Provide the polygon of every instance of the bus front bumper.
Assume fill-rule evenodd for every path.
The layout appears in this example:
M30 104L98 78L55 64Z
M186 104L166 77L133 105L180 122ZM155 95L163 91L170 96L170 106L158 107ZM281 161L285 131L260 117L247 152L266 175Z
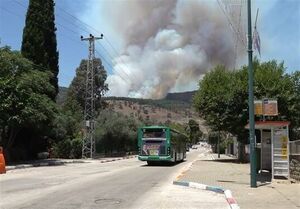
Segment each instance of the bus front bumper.
M171 161L172 157L171 159L171 156L138 156L138 159L142 161Z

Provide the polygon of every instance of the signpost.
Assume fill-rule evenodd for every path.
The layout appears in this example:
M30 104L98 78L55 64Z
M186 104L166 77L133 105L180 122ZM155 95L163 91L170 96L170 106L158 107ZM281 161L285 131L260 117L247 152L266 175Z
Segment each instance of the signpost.
M263 115L263 109L262 100L256 100L254 101L255 111L255 115Z
M266 116L277 116L278 114L277 100L272 100L264 99L263 102L263 114Z
M277 100L273 99L264 99L262 100L256 100L254 101L255 109L255 115L270 116L277 116L278 114L278 107Z
M252 33L251 12L251 0L248 0L248 6L247 4L248 12L248 91L249 89L248 96L249 116L249 122L250 126L249 130L250 140L250 167L251 181L250 183L252 188L253 188L257 187L256 168L256 161L255 144L255 140L254 138L255 134L255 130L254 109L254 89L253 85L254 77L252 58L252 52L253 54L252 45Z

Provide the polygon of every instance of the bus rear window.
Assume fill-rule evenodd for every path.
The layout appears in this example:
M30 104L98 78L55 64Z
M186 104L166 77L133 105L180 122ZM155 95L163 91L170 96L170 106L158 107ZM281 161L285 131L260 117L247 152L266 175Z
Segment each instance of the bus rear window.
M143 129L143 138L164 138L166 137L166 133L164 129Z

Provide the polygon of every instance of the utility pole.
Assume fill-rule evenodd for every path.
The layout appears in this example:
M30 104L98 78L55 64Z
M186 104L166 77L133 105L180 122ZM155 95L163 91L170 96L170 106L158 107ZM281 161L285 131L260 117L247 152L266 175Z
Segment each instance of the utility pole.
M90 36L86 38L81 37L81 41L88 41L89 43L89 54L87 64L86 76L85 91L85 99L84 122L84 136L82 150L82 158L93 158L95 151L95 140L94 136L95 130L95 84L94 66L95 50L95 40L101 39L103 38L103 34L102 33L100 37L96 37L91 34L90 35Z
M248 86L249 90L248 95L249 117L249 121L250 149L250 165L251 187L253 188L257 187L256 170L256 162L255 141L255 131L254 110L254 97L253 82L254 78L252 59L252 52L253 54L252 45L252 34L251 13L251 0L247 0L248 16L248 63L249 61L248 68Z

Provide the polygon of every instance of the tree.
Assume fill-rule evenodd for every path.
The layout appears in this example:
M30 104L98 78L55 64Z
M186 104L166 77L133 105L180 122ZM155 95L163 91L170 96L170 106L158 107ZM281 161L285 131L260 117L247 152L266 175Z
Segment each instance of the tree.
M291 105L290 103L289 108L291 113L291 117L294 118L291 120L293 124L292 125L293 127L298 128L298 138L300 137L300 133L299 129L300 125L300 71L296 71L296 72L292 74L290 78L291 78L293 85L293 89L292 98L290 101Z
M172 129L176 130L183 134L187 136L190 134L188 126L188 124L182 124L178 123L172 122L169 124L167 125Z
M96 126L96 152L103 152L106 154L111 154L115 152L122 152L135 151L137 147L137 129L140 124L136 122L133 118L127 117L119 113L113 112L107 110L103 110L97 119Z
M209 126L214 130L229 132L233 135L237 136L238 142L247 143L248 139L248 132L244 128L248 121L248 109L247 66L243 66L240 70L234 71L227 71L223 66L218 66L212 71L205 75L204 79L199 84L199 89L194 97L194 106L199 113L206 121ZM299 126L299 123L297 126L297 111L299 107L299 102L297 102L297 97L299 100L299 94L296 87L299 80L299 74L290 75L286 74L283 63L278 64L275 60L261 63L256 59L254 61L254 74L255 78L254 91L254 95L256 99L269 98L278 99L278 106L280 115L269 119L274 120L290 120L292 127Z
M194 95L194 105L196 109L205 120L208 125L214 130L224 130L228 125L228 121L229 123L233 122L227 117L230 117L229 110L230 112L230 105L232 105L234 97L233 94L237 93L233 90L234 82L234 74L228 71L222 66L217 66L214 70L207 74L204 78L200 83L198 92Z
M69 87L67 95L67 105L70 101L76 101L77 105L79 105L80 109L79 111L83 112L85 107L85 89L87 66L87 60L82 60L79 67L76 70L76 75L72 81ZM102 96L108 91L108 86L105 82L107 78L107 74L104 68L100 59L94 59L94 64L95 86L95 94L96 100L95 105L96 111L100 109L98 108L102 108L106 105L104 101L101 101Z
M32 61L36 65L40 66L38 70L44 71L48 71L52 73L50 81L55 90L48 95L54 101L58 91L58 80L57 76L59 71L58 62L58 53L57 48L55 20L54 9L54 4L53 0L29 0L29 6L27 12L25 26L23 32L23 37L21 51L23 56Z
M85 87L87 64L87 60L82 60L79 67L76 70L76 75L72 81L68 89L66 99L63 104L61 112L57 116L55 120L51 135L53 139L53 150L54 156L67 158L72 157L80 157L81 148L82 144L82 124L85 105ZM106 103L101 101L100 104L100 99L103 95L108 89L107 85L105 82L107 76L105 71L101 63L100 59L94 59L95 88L96 106L96 111L99 111L100 108L104 108Z
M203 134L199 127L199 125L195 120L191 119L190 119L188 123L189 129L189 135L190 141L192 144L196 144L199 140L201 136L202 137Z
M1 143L7 153L7 160L18 160L18 158L26 158L45 148L45 144L44 136L47 136L45 132L51 123L57 111L56 105L47 95L51 94L55 91L53 87L50 83L50 76L49 72L44 72L33 69L33 63L23 57L19 52L13 52L8 48L1 48L0 52L0 111L1 139Z

